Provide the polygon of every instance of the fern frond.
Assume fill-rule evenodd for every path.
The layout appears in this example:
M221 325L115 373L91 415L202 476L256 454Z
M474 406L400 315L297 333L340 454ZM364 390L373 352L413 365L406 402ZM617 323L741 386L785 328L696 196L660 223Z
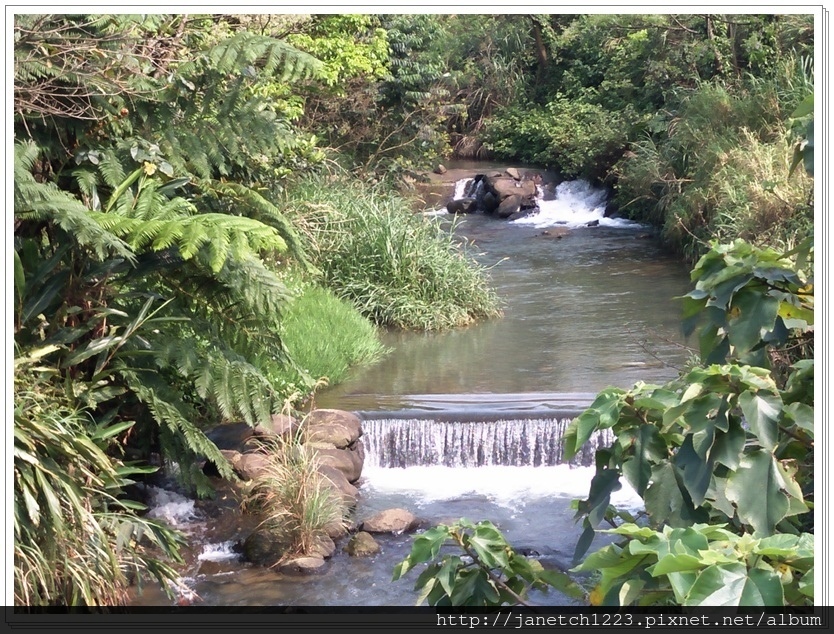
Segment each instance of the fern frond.
M250 72L256 68L270 76L276 76L280 71L279 81L289 82L304 78L309 78L321 68L322 63L314 57L295 48L282 40L249 32L241 32L217 44L205 53L205 59L216 72L223 74ZM184 75L189 75L197 69L197 64L190 63L181 65L180 72Z
M180 464L180 472L190 485L200 480L194 465L188 462L192 457L201 456L215 463L222 476L229 479L235 479L233 471L214 443L190 421L197 417L181 399L179 395L157 375L145 372L140 375L134 370L123 367L118 369L118 373L141 402L145 404L159 425L162 438L167 438L168 442L162 442L163 453L167 460Z
M209 190L219 197L225 197L233 206L236 213L256 219L275 228L286 242L290 253L305 269L312 272L313 268L306 256L302 243L294 226L284 215L278 207L252 188L236 183L212 180L204 184Z
M24 165L31 164L32 157L30 143L17 143L15 147L14 188L14 208L15 218L23 221L52 222L74 238L79 244L90 248L101 261L112 254L134 262L135 255L126 243L118 237L118 233L104 228L96 220L99 216L89 211L81 202L51 183L39 183Z

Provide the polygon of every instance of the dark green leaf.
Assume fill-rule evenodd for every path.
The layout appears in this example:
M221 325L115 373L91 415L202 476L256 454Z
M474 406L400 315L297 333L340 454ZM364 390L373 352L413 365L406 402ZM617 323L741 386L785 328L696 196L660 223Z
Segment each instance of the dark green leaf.
M743 457L736 472L728 474L726 492L727 498L735 504L741 521L753 527L758 535L765 536L773 534L776 524L784 518L789 508L787 496L783 491L784 481L778 469L772 454L763 450L757 450Z
M751 431L758 439L761 446L771 452L778 442L778 421L783 405L781 399L776 395L764 393L755 393L746 390L739 397L739 404Z

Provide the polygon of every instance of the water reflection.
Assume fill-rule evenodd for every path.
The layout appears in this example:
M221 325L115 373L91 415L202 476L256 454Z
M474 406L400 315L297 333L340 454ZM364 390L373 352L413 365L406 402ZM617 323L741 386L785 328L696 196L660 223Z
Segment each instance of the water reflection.
M373 395L451 393L494 393L540 391L563 392L596 392L608 386L630 387L635 381L664 382L674 377L690 356L680 330L680 303L675 299L690 289L686 267L668 255L642 230L600 227L574 229L561 240L542 235L539 229L472 215L457 227L458 234L472 241L478 261L490 268L490 277L504 303L504 317L443 334L389 333L384 339L395 351L375 366L357 370L345 383L319 395L318 406L328 407L373 408Z

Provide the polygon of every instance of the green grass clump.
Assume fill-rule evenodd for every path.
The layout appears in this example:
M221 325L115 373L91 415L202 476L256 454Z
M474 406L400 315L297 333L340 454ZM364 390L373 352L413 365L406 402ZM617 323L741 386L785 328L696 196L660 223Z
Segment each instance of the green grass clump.
M315 264L323 273L323 282L339 296L352 302L361 313L380 326L414 330L439 330L467 325L477 320L500 315L497 296L489 286L484 269L473 260L456 240L452 232L435 218L413 213L409 202L397 194L356 181L338 179L328 182L307 180L291 191L288 202L296 212L295 222L307 235Z
M337 296L327 289L307 284L300 295L290 303L282 321L283 341L294 362L313 379L325 379L331 385L343 381L350 368L378 360L386 351L379 339L376 327L366 318L361 315L353 305Z
M328 534L328 529L336 525L345 526L346 508L340 495L318 470L319 462L315 449L294 440L284 440L279 438L264 444L267 460L264 469L254 480L243 502L244 509L263 515L261 528L272 536L281 545L282 559L294 555L306 555L311 553L318 540Z

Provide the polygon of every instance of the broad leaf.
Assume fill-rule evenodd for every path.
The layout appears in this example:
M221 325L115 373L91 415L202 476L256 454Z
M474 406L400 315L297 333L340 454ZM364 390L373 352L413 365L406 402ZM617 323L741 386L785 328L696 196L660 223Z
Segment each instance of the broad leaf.
M782 401L778 396L764 393L754 393L747 391L739 395L739 404L751 430L758 439L763 448L772 451L778 441L778 428L777 423L782 407Z
M777 523L785 517L789 507L787 496L783 491L785 483L772 454L761 449L743 457L737 470L727 477L726 497L736 505L739 517L742 522L751 526L758 535L765 536L772 534Z

